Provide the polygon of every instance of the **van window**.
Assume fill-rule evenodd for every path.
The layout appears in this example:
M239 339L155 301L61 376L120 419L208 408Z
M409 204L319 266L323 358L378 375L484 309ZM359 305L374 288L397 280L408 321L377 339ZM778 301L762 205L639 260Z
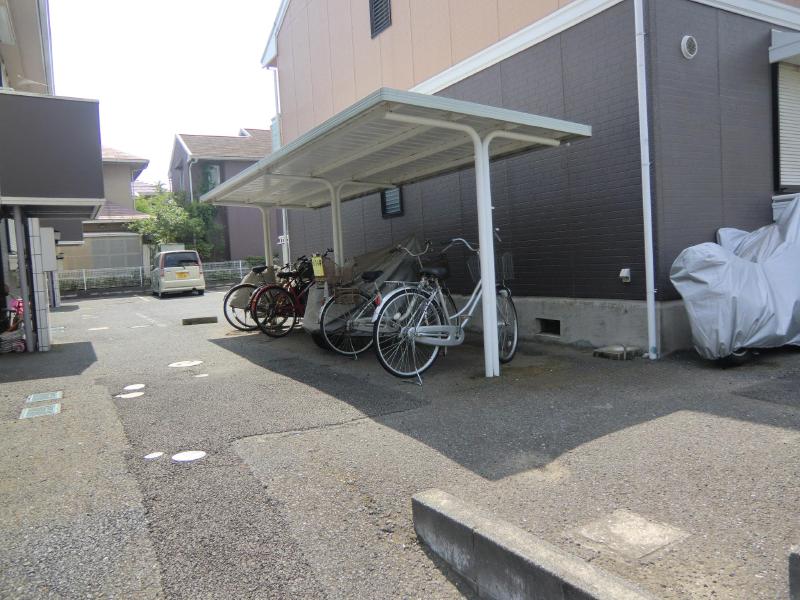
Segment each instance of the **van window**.
M173 267L182 267L199 265L199 258L196 252L176 252L174 253L169 253L164 255L164 260L163 264L164 268Z

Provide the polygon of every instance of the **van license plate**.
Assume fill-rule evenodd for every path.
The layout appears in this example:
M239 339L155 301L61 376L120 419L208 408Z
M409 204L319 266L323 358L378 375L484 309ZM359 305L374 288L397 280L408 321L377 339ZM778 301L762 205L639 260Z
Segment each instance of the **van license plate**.
M187 279L188 277L188 272L177 272L176 275L177 279Z

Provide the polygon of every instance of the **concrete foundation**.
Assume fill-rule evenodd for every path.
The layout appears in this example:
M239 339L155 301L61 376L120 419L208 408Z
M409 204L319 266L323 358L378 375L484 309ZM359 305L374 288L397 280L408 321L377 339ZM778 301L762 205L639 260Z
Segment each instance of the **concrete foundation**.
M546 297L515 297L514 301L518 314L520 339L524 341L545 341L592 348L613 345L648 347L646 305L645 301L635 301ZM661 343L660 351L662 355L692 347L689 321L682 301L657 302L658 327ZM468 328L478 332L481 328L480 307ZM457 306L461 307L466 301L466 297L454 296Z

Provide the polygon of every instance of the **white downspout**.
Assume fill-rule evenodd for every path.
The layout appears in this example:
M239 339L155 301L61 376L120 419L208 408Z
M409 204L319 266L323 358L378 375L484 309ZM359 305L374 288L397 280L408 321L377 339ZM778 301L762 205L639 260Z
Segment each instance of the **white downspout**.
M189 155L186 162L187 166L188 175L189 193L189 199L190 203L194 202L193 192L192 167L193 164L197 163L197 159L193 158Z
M648 358L657 359L659 355L659 343L657 329L655 295L655 263L653 241L651 162L649 135L649 122L646 53L646 39L644 5L644 0L634 0L636 43L637 85L640 140L642 199L644 238L648 340Z

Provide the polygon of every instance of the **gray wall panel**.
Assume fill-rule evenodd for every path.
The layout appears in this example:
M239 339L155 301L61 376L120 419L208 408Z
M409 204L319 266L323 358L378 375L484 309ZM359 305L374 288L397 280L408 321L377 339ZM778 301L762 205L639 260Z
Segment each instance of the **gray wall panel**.
M688 246L713 240L717 229L724 226L754 229L771 222L771 197L773 192L772 103L771 69L768 60L771 25L685 0L667 2L650 2L652 34L650 38L655 176L658 298L666 300L679 297L668 279L670 267L677 255ZM693 60L685 60L680 51L681 38L688 33L698 39L699 53Z
M13 197L68 198L100 198L104 197L98 102L0 93L0 194Z

